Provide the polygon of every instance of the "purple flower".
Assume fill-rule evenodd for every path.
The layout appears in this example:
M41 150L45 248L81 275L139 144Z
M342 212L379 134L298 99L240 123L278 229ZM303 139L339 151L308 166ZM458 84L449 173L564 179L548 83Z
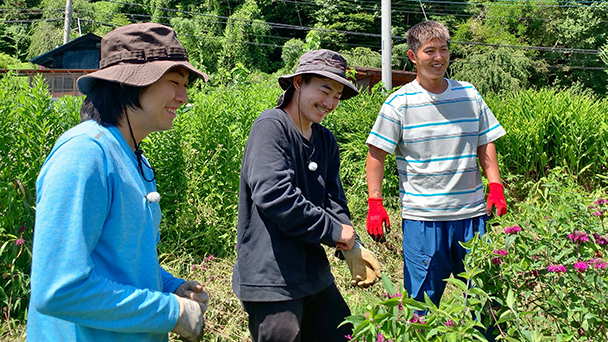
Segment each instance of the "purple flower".
M501 263L501 261L499 257L493 257L491 260L492 263L496 265L500 265Z
M606 268L608 265L603 259L599 258L597 259L590 259L589 264L594 266L597 269L606 269Z
M508 252L507 250L502 250L496 249L492 251L494 252L493 253L498 255L505 256L509 253Z
M587 233L580 231L574 231L573 233L568 235L568 238L571 240L580 244L587 242L589 239Z
M396 293L396 294L391 296L390 298L394 298L396 297L400 298L402 297L401 293ZM402 303L400 302L399 301L398 308L401 312L403 309Z
M596 242L597 243L600 245L607 245L608 243L608 239L606 237L598 235L600 234L593 234L593 235Z
M550 272L565 272L567 271L565 266L560 264L556 264L558 265L552 265L548 266L547 270Z
M386 342L386 340L381 333L378 334L378 338L377 342Z
M608 200L605 200L601 198L598 199L593 202L593 204L600 205L601 205L608 202Z
M576 270L581 273L585 271L589 266L586 261L579 261L573 265Z
M414 313L411 319L410 318L410 322L415 323L421 323L421 319L419 315L415 313Z
M26 225L22 225L18 230L19 233L23 233L27 228L27 227Z
M600 211L592 212L592 216L593 215L597 217L601 217L603 215L603 211L602 210L598 210Z
M21 245L25 243L25 240L21 237L15 241L16 246L17 245Z
M452 327L454 326L454 321L453 321L450 319L448 319L448 321L443 323L445 326Z
M508 234L515 234L521 231L521 227L520 227L516 225L514 226L506 227L505 229L505 233Z
M352 338L350 334L343 336L348 340L352 340Z
M204 260L209 262L214 260L214 256L213 255L209 255L209 256L205 258L206 259Z
M194 264L193 264L191 268L192 271L195 271L198 267L198 265Z

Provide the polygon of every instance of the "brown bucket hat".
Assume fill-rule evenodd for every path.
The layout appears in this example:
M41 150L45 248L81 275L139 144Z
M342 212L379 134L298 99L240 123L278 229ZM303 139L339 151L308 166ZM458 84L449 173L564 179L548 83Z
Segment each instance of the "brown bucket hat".
M101 43L99 70L89 74L81 76L77 81L77 85L81 93L88 94L98 80L116 82L137 87L143 87L148 86L159 80L169 69L180 66L189 70L190 82L199 77L208 82L208 75L198 70L188 62L187 52L178 40L175 31L171 28L157 23L139 23L120 27L108 33L102 38Z
M279 84L284 91L278 100L277 107L280 108L288 104L294 92L293 81L292 81L295 76L306 74L313 74L332 79L344 85L344 88L340 100L346 100L359 94L358 90L351 82L346 79L347 60L340 54L331 50L321 49L319 50L313 50L306 53L301 56L295 73L294 74L282 76L278 78Z

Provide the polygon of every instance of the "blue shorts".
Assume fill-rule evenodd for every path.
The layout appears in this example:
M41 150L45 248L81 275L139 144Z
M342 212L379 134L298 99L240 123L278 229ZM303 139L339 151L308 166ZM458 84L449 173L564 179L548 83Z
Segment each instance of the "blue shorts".
M486 230L485 226L488 219L487 214L476 218L453 221L420 221L404 219L402 224L403 232L404 278L404 287L409 295L419 301L424 301L424 291L429 296L433 303L438 306L442 295L445 289L446 283L443 279L449 278L451 274L455 275L464 272L463 260L467 251L458 243L470 241L476 234L483 235Z

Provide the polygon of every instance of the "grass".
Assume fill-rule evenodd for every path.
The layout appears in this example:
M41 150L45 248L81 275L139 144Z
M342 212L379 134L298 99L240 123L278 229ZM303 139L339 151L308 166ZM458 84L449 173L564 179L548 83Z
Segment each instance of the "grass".
M213 299L207 315L208 320L206 341L240 341L247 338L247 319L231 289L231 274L235 256L234 244L240 159L251 123L262 110L272 107L280 91L274 80L271 86L268 82L221 89L202 87L191 94L192 106L182 111L171 131L150 135L143 148L156 171L163 212L159 249L161 264L177 276L202 281ZM509 134L497 141L502 175L506 185L510 210L516 202L525 201L531 188L554 167L565 165L586 190L607 184L608 150L605 143L608 139L608 101L565 92L531 91L501 96L487 96L486 100ZM5 77L0 84L0 107L5 115L0 116L0 159L0 246L7 243L12 247L19 234L18 229L25 225L26 252L22 253L7 248L0 253L0 272L5 277L16 269L22 276L0 286L0 298L3 307L0 340L25 341L24 309L29 295L29 255L35 198L34 183L37 172L57 137L64 131L78 122L79 99L67 97L58 103L51 102L41 83L32 88ZM323 123L335 133L341 149L341 176L356 229L364 242L377 255L385 273L396 283L402 281L401 233L397 193L398 183L394 156L388 156L383 193L395 196L386 198L385 205L391 215L393 230L384 244L377 244L369 239L365 228L367 191L365 177L366 138L386 93L363 94L344 102ZM354 313L361 313L382 298L383 292L379 283L367 290L350 287L348 266L328 251L338 286ZM191 268L205 262L206 270ZM23 195L15 184L23 184ZM449 298L452 290L449 286L445 298ZM215 260L204 261L211 253Z
M231 341L239 342L250 341L247 325L247 315L242 309L239 301L234 294L231 286L232 270L235 260L235 255L223 258L214 257L211 261L206 260L207 254L202 260L191 255L177 255L169 253L164 253L159 256L161 263L165 269L176 276L191 280L197 280L203 284L210 297L210 305L205 315L206 321L205 335L202 340L210 342ZM369 238L365 226L365 218L353 222L356 230L366 247L375 253L382 267L382 272L388 276L395 283L402 282L403 274L403 261L401 253L402 235L399 213L395 211L390 211L391 222L393 227L387 235L387 241L383 243L376 243ZM361 314L368 310L368 306L376 303L385 298L384 290L379 282L372 286L365 289L354 287L350 284L350 273L346 262L334 257L332 249L326 248L336 283L353 314ZM10 324L5 322L0 331L3 337L2 341L25 342L25 332L26 326L17 322ZM176 334L170 334L170 341L179 341ZM448 297L451 290L451 285L446 292ZM365 213L358 215L364 217Z
M174 259L173 263L164 263L167 270L186 279L192 279L201 282L210 296L210 304L206 316L207 323L204 341L250 341L247 326L247 315L242 309L239 301L234 294L231 287L232 269L236 257L215 258L211 261L203 261L205 268L198 267L193 270L192 266L202 264L188 257L165 255L166 260ZM382 271L386 274L396 283L402 281L403 273L403 263L401 253L402 233L400 227L400 221L397 211L390 216L395 227L387 237L387 241L381 244L374 242L369 238L365 228L365 220L354 221L355 228L366 247L375 253L382 267ZM326 248L336 283L353 313L364 313L368 305L379 302L384 296L384 291L380 283L365 289L350 286L350 272L345 261L340 260L333 256L333 249Z

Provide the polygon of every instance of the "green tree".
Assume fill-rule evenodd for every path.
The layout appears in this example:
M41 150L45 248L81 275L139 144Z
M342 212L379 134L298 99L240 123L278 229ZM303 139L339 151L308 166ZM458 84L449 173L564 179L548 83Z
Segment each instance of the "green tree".
M374 68L382 68L382 58L381 54L368 48L364 47L357 47L351 50L340 51L341 54L347 59L349 66L356 66Z
M456 55L469 61L469 55L478 50L484 51L484 48L469 42L493 45L501 45L522 46L514 49L521 51L529 60L530 68L527 83L541 87L546 85L568 87L573 84L580 84L592 89L599 94L605 94L605 75L596 71L598 66L603 66L598 56L593 51L598 49L607 42L608 26L604 23L608 13L608 2L592 2L528 1L497 2L484 0L471 0L468 10L473 16L459 26L453 37L453 41L467 43L454 45L453 50Z
M334 1L330 2L319 0L315 0L319 7L315 14L315 18L316 22L314 26L319 32L324 47L333 50L338 51L360 46L373 46L378 45L378 40L377 36L380 32L380 8L379 4L373 5L359 0L351 1ZM345 33L345 31L353 32L355 33Z
M222 50L221 32L222 28L213 17L197 15L189 19L183 18L175 18L171 19L171 26L175 29L182 44L188 52L190 62L198 68L206 72L212 73L217 71L218 67L218 57Z
M453 78L469 82L475 85L478 90L482 94L486 94L490 92L515 91L525 88L527 85L527 80L529 76L530 61L522 51L508 48L497 48L485 47L487 48L475 50L467 55L466 60L455 60L451 66L451 71L454 73Z
M281 57L283 61L283 67L282 69L284 73L290 73L294 72L297 66L300 56L305 53L312 50L318 50L321 46L320 36L316 30L310 30L306 36L305 41L298 39L292 39L283 44Z
M2 50L5 52L19 59L25 58L30 41L29 30L28 25L24 24L12 24L10 25L4 25L0 28L1 36L0 35Z
M272 66L267 57L274 49L268 37L271 29L264 19L254 0L246 0L246 2L237 8L228 20L223 39L222 49L220 57L220 66L226 70L230 70L240 63L250 68L266 72L270 71Z
M304 49L305 43L300 39L295 38L288 41L283 45L281 57L284 64L283 69L285 73L290 73L294 71L297 65L299 57L306 51Z
M31 43L28 49L27 57L32 58L49 51L61 45L63 37L63 29L52 22L45 21L41 21L34 24L30 29Z

